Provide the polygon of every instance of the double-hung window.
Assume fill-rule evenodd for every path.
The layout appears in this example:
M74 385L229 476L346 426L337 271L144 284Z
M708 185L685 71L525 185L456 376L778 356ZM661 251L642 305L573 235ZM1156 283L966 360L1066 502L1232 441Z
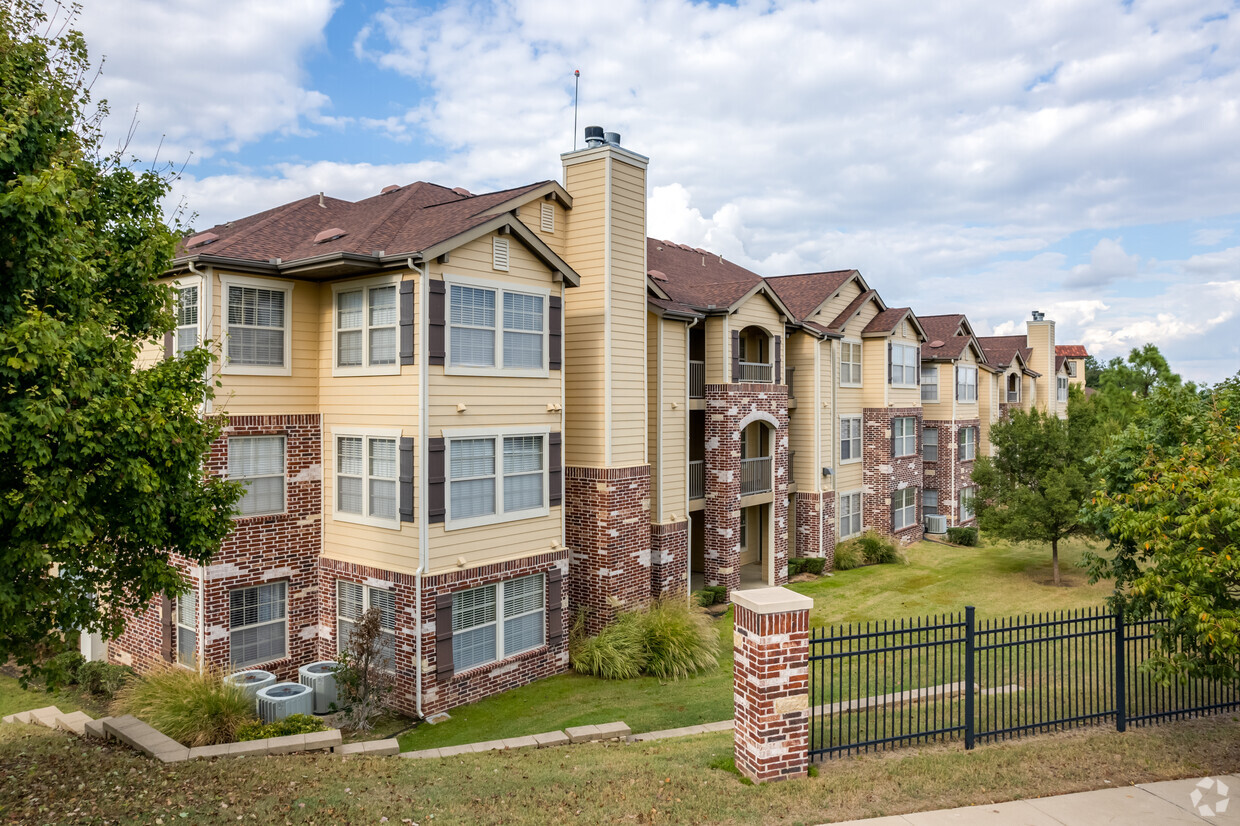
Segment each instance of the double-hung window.
M862 342L841 341L840 372L839 381L842 386L862 386Z
M1065 365L1068 376L1073 377L1077 376L1077 362L1069 360L1065 362Z
M399 465L396 435L337 435L335 439L336 450L335 477L335 516L345 521L357 521L384 527L399 527L399 520L397 496Z
M917 384L920 367L918 356L918 350L916 346L900 344L891 344L890 353L891 362L890 367L891 385L912 387Z
M976 367L956 366L956 400L963 402L977 402L977 391L978 371Z
M1057 398L1059 402L1064 402L1068 401L1069 393L1069 379L1066 377L1057 377Z
M290 321L289 306L292 286L281 283L230 276L221 279L225 294L226 308L225 316L228 358L224 366L225 372L279 375L288 375L290 366Z
M917 487L907 487L893 492L893 530L898 531L916 524Z
M929 515L933 515L938 514L938 490L926 489L922 491L923 509L924 514Z
M544 645L545 633L545 575L537 574L498 584L488 585L452 594L452 626L453 668L458 672L501 660Z
M922 435L922 451L923 461L930 462L937 462L938 456L938 429L934 427L923 428Z
M839 538L846 538L862 533L862 492L854 493L841 493L839 499Z
M976 457L976 453L977 429L973 427L965 427L959 429L959 461L973 461Z
M365 612L371 609L379 609L381 627L380 652L385 661L384 665L387 670L393 670L395 666L396 608L395 591L367 586L344 580L337 580L337 631L338 651L342 652L347 648L354 630Z
M892 420L893 434L893 457L901 457L915 455L917 451L917 436L918 420L913 417L899 417Z
M448 291L449 312L448 367L466 372L489 369L538 373L546 370L547 334L547 295L462 283L450 283Z
M230 591L229 595L230 637L231 662L234 667L247 667L284 658L287 651L287 583L277 582Z
M255 436L251 437L233 437L228 439L228 479L245 482L245 490L237 505L237 514L241 516L253 516L283 513L285 509L285 436Z
M862 456L862 417L841 417L840 422L840 462L859 461Z
M335 286L335 352L334 371L338 376L362 373L377 374L394 374L399 372L397 345L398 310L397 284L389 282L361 285L344 284Z
M192 588L178 597L175 606L176 646L176 661L183 666L197 669L197 619L198 593L196 588Z
M938 365L930 365L921 368L921 400L924 402L939 402Z
M960 500L959 505L961 522L967 521L974 518L975 514L974 504L976 496L977 488L973 486L964 488L960 492Z
M175 352L178 356L192 349L198 345L199 337L199 288L196 284L178 288L176 305L177 313L177 325L175 331Z
M547 485L546 436L542 434L515 434L456 438L447 438L448 466L448 507L447 520L449 527L461 527L537 515L547 512Z

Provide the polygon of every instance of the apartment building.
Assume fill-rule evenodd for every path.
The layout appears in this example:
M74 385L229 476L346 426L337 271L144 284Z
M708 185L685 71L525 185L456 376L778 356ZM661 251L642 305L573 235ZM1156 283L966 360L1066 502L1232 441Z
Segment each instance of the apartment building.
M646 237L646 158L620 145L619 136L591 126L584 149L562 155L563 178L481 195L418 181L351 203L319 194L187 237L168 275L179 291L177 329L150 358L167 358L202 341L218 353L218 395L203 413L228 417L206 470L247 483L233 533L207 567L176 560L191 589L136 616L106 655L141 668L160 662L234 670L258 667L293 679L300 664L335 657L364 610L379 608L396 675L398 708L425 717L568 668L567 626L580 611L595 632L621 611L687 592L692 584L784 583L789 556L832 557L837 542L873 528L906 544L921 539L925 512L966 523L969 464L1007 404L998 395L1012 373L1026 406L1037 399L1031 362L1054 349L1053 326L1019 344L976 338L963 316L921 320L908 308L890 307L855 269L765 278L705 250Z

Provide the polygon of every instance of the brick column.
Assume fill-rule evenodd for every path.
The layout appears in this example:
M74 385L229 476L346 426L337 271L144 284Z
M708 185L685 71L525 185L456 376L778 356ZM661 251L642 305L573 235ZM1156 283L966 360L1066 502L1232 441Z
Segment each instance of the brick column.
M743 775L758 783L806 776L808 769L808 615L814 601L780 586L735 592L732 596L735 607L734 651L735 765Z

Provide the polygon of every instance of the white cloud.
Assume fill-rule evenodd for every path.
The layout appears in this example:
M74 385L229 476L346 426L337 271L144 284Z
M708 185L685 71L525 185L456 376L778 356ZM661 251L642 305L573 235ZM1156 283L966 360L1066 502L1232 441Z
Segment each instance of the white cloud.
M1233 234L1233 230L1229 228L1205 228L1195 231L1192 237L1192 244L1200 246L1213 246L1218 244L1228 238Z
M1066 286L1083 288L1104 286L1117 280L1131 278L1137 274L1140 259L1138 255L1126 253L1122 245L1122 239L1114 239L1102 238L1091 252L1090 264L1075 266L1066 281Z

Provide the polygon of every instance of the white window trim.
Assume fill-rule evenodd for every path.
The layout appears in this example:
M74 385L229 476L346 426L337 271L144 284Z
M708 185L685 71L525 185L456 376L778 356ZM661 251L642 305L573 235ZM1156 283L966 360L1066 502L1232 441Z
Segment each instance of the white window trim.
M186 288L195 287L198 291L198 318L196 328L196 336L199 347L203 344L204 311L210 312L204 303L205 293L202 278L197 276L188 276L171 281L172 288L178 291ZM173 353L179 352L179 335L180 325L174 326ZM179 310L179 292L177 299Z
M858 368L858 374L862 377L862 381L852 382L846 382L841 379L838 386L849 388L859 388L863 386L864 370L864 353L863 342L859 339L852 339L846 338L841 341L841 345L847 344L851 345L855 345L859 360L855 362L845 362L843 356L843 346L841 346L839 365L838 370L842 374L844 363L856 364Z
M397 531L401 530L400 511L400 439L403 434L400 428L333 428L330 432L330 453L332 465L332 490L329 504L333 521L348 522ZM397 506L395 518L390 519L338 511L337 506L339 487L339 476L337 440L342 437L363 438L363 459L365 472L363 476L363 502L367 501L369 490L369 439L388 439L396 441L396 457L397 469L396 484Z
M897 507L893 507L893 520L892 531L901 531L918 525L917 516L918 496L916 487L907 487L901 488L893 492L893 506L895 495L905 495L906 491L911 493L912 504ZM899 527L896 527L895 523L897 513L905 512L912 509L912 515L907 522Z
M843 491L838 494L837 505L837 518L839 539L844 540L863 534L865 530L864 509L864 492L861 490L854 490L850 491ZM857 495L857 511L861 516L859 523L859 529L855 532L846 534L842 533L843 517L843 510L842 506L844 499Z
M362 592L362 611L363 615L373 607L371 595L373 591L392 593L395 599L395 588L388 588L378 587L354 580L338 577L336 581L335 598L335 608L336 624L333 631L337 636L336 643L337 651L340 651L343 641L339 636L340 621L350 622L356 625L360 620L360 616L358 619L342 616L340 612L340 586L342 582L358 586ZM394 654L390 669L384 669L388 673L394 673L396 669L395 658L396 641L397 637L396 618L400 613L394 610L393 629L381 628L383 633L389 632L393 634L393 648Z
M894 387L907 388L918 388L918 376L920 372L921 366L917 356L917 346L893 342L891 346L891 352L890 356L893 379L890 384ZM897 363L896 355L899 350L912 350L914 363L911 369L914 371L913 380L910 382L906 380L899 382L894 381L894 368ZM901 359L899 363L901 367L901 373L904 374L908 372L907 366Z
M924 462L933 462L937 464L939 460L939 429L932 427L925 427L923 423L922 429L920 454ZM926 438L927 431L934 434L935 459L926 459L926 450L931 444Z
M517 427L511 428L446 428L442 430L445 446L445 482L444 495L445 509L444 530L449 531L499 523L512 522L549 516L550 510L549 501L550 457L549 444L550 426L540 428ZM487 438L495 439L495 514L459 519L453 518L451 503L451 453L453 440ZM504 490L503 438L524 436L541 437L543 452L543 487L542 506L506 514L503 509Z
M966 448L964 458L957 461L975 461L977 456L978 432L973 426L959 428L958 433L960 440L960 444ZM971 451L972 456L968 455Z
M973 392L973 398L967 398L967 393L957 393L961 397L955 400L961 403L971 404L977 403L978 399L980 374L978 368L967 365L956 365L955 379L957 388L962 388L966 390L971 387ZM962 382L962 378L968 375L971 371L973 380L971 385L966 382Z
M929 367L923 367L921 375L921 402L938 403L940 399L939 366L935 364ZM933 389L933 393L932 397L927 398L927 390ZM927 374L933 376L933 381L926 381Z
M193 671L199 670L197 666L201 641L198 631L198 624L197 609L194 616L190 617L187 625L183 620L181 609L181 595L174 602L174 625L176 629L176 635L174 639L174 660L176 664ZM194 663L190 666L180 660L180 632L182 628L192 632L194 637ZM195 604L197 606L199 594L196 583L191 589L194 594Z
M917 431L919 426L919 423L916 417L896 417L892 419L893 441L893 446L900 440L906 440L911 437L912 439L913 449L906 453L895 453L893 449L893 458L900 458L913 457L917 456L920 439L920 435ZM912 422L912 433L906 433L900 437L895 434L895 421L903 420L906 422Z
M379 375L399 375L401 371L400 354L400 299L399 284L403 278L398 274L342 282L332 283L331 321L331 347L332 377ZM369 365L371 327L369 323L369 291L374 287L396 286L395 358L393 364ZM363 335L363 364L359 366L338 366L338 328L339 318L338 297L340 293L354 292L359 290L363 291L363 324L361 328Z
M484 623L459 630L453 629L453 638L457 634L488 626L494 626L496 638L496 657L490 661L472 664L466 669L453 675L455 676L481 668L490 667L512 657L518 656L547 647L547 634L546 619L548 608L548 585L545 571L491 583L487 583L452 593L454 595L488 587L495 588L495 620L489 623ZM530 577L542 577L543 607L537 611L543 615L543 631L541 644L521 651L510 653L504 649L505 636L504 629L506 622L535 613L531 611L512 617L505 617L505 584Z
M959 503L960 522L964 522L972 519L976 517L976 510L972 503L976 500L977 486L967 486L961 489ZM966 502L968 502L968 513L966 516Z
M294 282L272 279L254 278L236 275L220 275L222 336L224 343L221 355L220 373L239 375L257 375L288 376L292 374L293 353L292 349L293 303ZM229 322L229 286L246 287L269 290L279 290L285 292L284 353L286 363L282 366L272 366L233 364L228 356Z
M939 515L939 506L938 491L933 489L922 489L921 495L922 499L922 505L923 515ZM931 505L927 502L926 496L932 496L935 504ZM930 510L933 506L933 512Z
M270 663L282 661L291 657L289 630L289 583L283 579L272 582L262 582L230 589L228 591L228 610L230 614L228 631L229 637L229 668L235 670L251 670ZM284 587L284 599L285 613L282 619L263 622L235 627L231 626L231 596L233 592L259 588L265 585L275 585L281 583ZM232 634L237 631L255 627L283 623L285 632L284 639L284 656L250 663L242 663L232 660Z
M549 377L550 315L550 305L551 289L506 282L444 273L443 278L445 285L445 350L444 375ZM492 290L496 291L495 358L497 363L494 367L453 365L451 345L451 289L453 285ZM503 359L503 296L505 292L543 297L543 325L542 368L509 368L498 365Z
M1066 376L1057 376L1057 402L1067 402L1069 398L1070 379Z
M863 417L859 416L846 416L839 416L838 423L839 432L836 442L836 448L840 457L839 464L844 465L858 463L862 461L864 452ZM843 423L846 420L854 421L858 423L858 427L862 435L859 436L860 446L859 455L846 459L842 458L843 437L842 439Z
M240 440L264 438L280 438L283 445L283 494L282 499L284 506L280 511L276 511L250 514L234 513L233 519L253 519L284 515L288 513L288 436L283 433L274 433L270 434L261 434L230 436L225 437L229 446L235 440ZM269 478L268 476L245 477L232 477L227 475L227 463L225 469L225 478L240 481L250 478ZM274 473L270 478L274 478Z

